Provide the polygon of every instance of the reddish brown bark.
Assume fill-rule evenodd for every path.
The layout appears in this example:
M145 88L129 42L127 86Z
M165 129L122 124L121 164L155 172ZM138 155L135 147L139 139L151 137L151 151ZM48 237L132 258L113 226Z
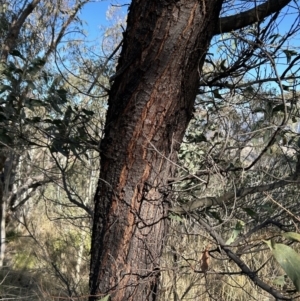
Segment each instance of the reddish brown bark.
M90 286L92 295L102 295L111 294L112 300L156 300L159 273L159 262L167 226L167 213L168 205L166 191L168 186L167 179L174 174L174 166L170 161L176 162L176 154L188 123L191 117L201 69L205 55L217 23L222 1L202 0L156 1L134 0L130 7L127 30L124 34L124 43L116 74L109 98L109 106L105 130L105 137L101 144L101 177L95 199L95 211L92 242ZM97 296L89 299L96 300Z
M280 9L291 0L270 0L253 10L228 18L218 19L223 0L159 0L155 1L133 0L129 12L127 29L124 35L124 43L116 74L109 98L109 106L105 129L105 136L101 144L101 177L95 198L95 210L92 241L90 286L92 295L90 301L109 294L112 300L157 300L160 257L167 228L168 194L168 178L173 176L175 169L172 162L176 162L176 154L191 116L198 86L201 70L207 49L214 33L222 32L222 24L226 25L226 31L248 25L249 22L240 22L242 18L252 17L251 22L255 22Z

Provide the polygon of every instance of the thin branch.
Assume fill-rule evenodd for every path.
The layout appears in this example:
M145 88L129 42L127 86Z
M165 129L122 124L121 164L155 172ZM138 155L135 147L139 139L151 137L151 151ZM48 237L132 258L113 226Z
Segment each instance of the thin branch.
M237 198L245 197L246 195L273 190L277 188L283 187L287 185L293 184L297 183L298 185L300 182L296 181L295 176L291 176L284 179L268 184L250 187L243 188L238 190L234 192L228 192L223 195L219 197L206 197L198 199L191 201L186 204L184 204L168 209L172 212L178 214L184 214L192 212L199 208L204 208L217 205L221 205L225 204L234 199Z
M26 19L32 12L41 0L33 0L32 2L27 5L27 6L22 12L18 19L12 23L8 33L2 47L1 57L1 61L2 63L6 62L8 56L15 46L21 29Z
M19 187L18 187L17 191L13 193L8 197L7 202L10 206L12 211L16 211L19 208L26 203L27 200L31 197L38 187L40 187L51 182L51 179L40 180L34 179L29 179L25 184ZM33 190L30 192L21 200L16 205L14 204L18 197L24 193L29 191L31 189Z
M107 66L109 62L121 47L123 43L123 40L122 40L111 54L107 58L101 68L99 68L98 73L97 71L95 78L94 76L94 80L89 88L87 92L87 94L90 94L96 83L97 83L98 79L102 74ZM104 89L108 92L110 90Z
M228 257L237 264L237 265L241 270L243 274L247 276L252 280L254 284L258 286L270 294L278 300L292 300L292 298L283 295L278 291L266 283L261 280L258 276L256 271L252 271L240 257L233 252L231 250L225 243L219 234L214 231L207 223L202 220L198 218L197 219L197 220L208 232L215 240L218 244L222 250L224 250Z
M60 30L54 42L53 39L49 48L44 57L46 61L50 54L56 50L57 46L60 42L64 35L66 30L71 23L75 18L78 12L88 1L89 0L84 1L79 3L73 10L72 14L70 14L69 18L65 21Z

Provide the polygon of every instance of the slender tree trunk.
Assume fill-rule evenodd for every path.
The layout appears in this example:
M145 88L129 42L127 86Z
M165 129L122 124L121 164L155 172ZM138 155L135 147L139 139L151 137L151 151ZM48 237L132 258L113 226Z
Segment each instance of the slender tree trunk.
M2 267L4 262L6 246L6 227L7 209L9 205L8 202L8 197L12 192L15 178L17 162L19 157L12 152L7 153L9 154L1 154L0 163L0 178L1 176L0 185L0 267Z
M89 300L95 300L110 293L112 300L156 300L159 278L160 257L167 228L168 200L168 178L174 175L175 169L176 155L192 113L204 58L214 31L223 0L165 0L155 1L133 0L129 12L127 29L124 35L123 47L110 95L104 138L101 144L101 176L95 198L95 210L92 241L90 287L92 296Z
M4 256L5 252L5 247L6 233L5 228L6 208L6 204L4 198L5 185L4 172L4 166L6 158L5 154L0 153L0 267L4 266L3 265Z
M4 198L1 198L0 201L0 268L3 267L4 259L5 255L6 243L6 202Z

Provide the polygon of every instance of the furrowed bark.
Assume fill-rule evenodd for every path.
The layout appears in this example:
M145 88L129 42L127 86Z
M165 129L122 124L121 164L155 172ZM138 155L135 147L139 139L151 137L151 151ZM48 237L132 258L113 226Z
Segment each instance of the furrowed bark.
M174 166L169 161L176 161L176 154L191 116L199 80L200 72L205 55L217 23L222 1L218 0L214 1L208 0L152 1L136 0L131 3L128 19L128 26L124 36L124 44L110 95L104 138L101 144L101 177L95 199L95 210L92 241L90 286L91 294L90 300L96 300L108 294L115 300L155 300L158 286L159 262L167 226L168 201L164 192L168 185L167 179L174 174Z
M90 301L97 300L109 294L112 300L157 300L157 292L159 284L159 261L167 228L168 200L168 179L174 177L175 167L169 162L176 162L176 155L192 113L204 59L210 42L214 34L220 33L218 19L223 0L167 0L155 1L133 0L129 10L128 24L124 37L123 47L109 97L104 139L101 143L101 165L100 178L95 198L95 208L91 250ZM281 3L288 3L288 0L277 0ZM273 9L268 9L267 15L272 13ZM227 18L227 25L232 21Z

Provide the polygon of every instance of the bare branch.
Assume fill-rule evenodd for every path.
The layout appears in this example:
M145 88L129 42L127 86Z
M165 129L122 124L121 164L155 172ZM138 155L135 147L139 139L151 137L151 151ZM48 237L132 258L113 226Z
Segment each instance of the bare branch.
M256 22L262 21L265 18L269 16L273 13L280 11L284 7L292 1L290 0L267 0L265 3L251 9L242 13L231 16L220 18L215 30L215 35L228 32L242 28L250 25Z
M67 29L71 23L75 18L78 12L88 1L89 0L87 0L83 2L79 2L79 4L75 6L72 13L69 17L63 24L55 40L52 40L51 44L49 48L44 57L46 59L50 54L56 50L57 46L60 42L64 35Z
M26 201L31 197L38 187L40 187L51 182L51 180L49 179L36 179L30 178L25 184L19 187L18 188L15 192L11 193L7 200L7 203L10 204L10 210L15 211L20 207L25 204ZM18 204L15 204L15 202L19 196L28 191L31 190L26 197L18 202Z
M222 205L227 203L233 199L238 198L245 197L246 195L273 190L277 188L283 187L291 184L300 183L297 181L295 182L295 176L291 176L281 180L269 184L250 187L240 189L235 192L228 192L223 195L219 197L206 197L194 200L186 204L181 205L170 209L171 212L178 214L183 214L191 212L199 208L203 208L218 205Z
M209 233L217 242L222 250L224 250L228 257L237 264L237 266L241 269L242 273L248 276L253 282L255 284L261 288L265 291L269 293L277 299L275 300L293 300L289 297L284 296L278 291L266 283L261 280L258 276L256 271L251 270L246 264L238 255L231 251L231 250L226 244L218 233L217 233L204 221L200 219L197 219L198 221Z
M9 52L14 48L19 35L21 29L26 19L32 12L41 0L33 0L32 2L28 4L26 8L23 11L20 16L16 21L12 22L10 29L4 42L2 47L1 58L1 62L6 62Z

